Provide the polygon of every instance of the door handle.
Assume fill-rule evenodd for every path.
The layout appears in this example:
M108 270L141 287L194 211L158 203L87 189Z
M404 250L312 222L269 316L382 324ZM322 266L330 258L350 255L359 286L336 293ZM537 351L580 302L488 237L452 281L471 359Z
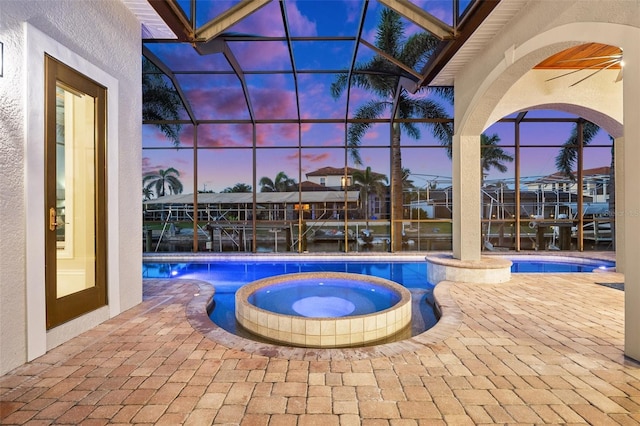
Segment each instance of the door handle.
M58 223L57 222L57 218L56 209L52 207L49 210L49 229L54 232L57 228Z

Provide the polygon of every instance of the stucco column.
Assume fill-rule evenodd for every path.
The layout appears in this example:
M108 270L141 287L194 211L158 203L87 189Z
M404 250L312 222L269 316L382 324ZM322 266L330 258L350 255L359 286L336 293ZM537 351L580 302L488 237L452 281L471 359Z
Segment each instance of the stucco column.
M640 182L640 169L638 165L640 161L640 43L635 42L624 48L624 58L625 64L623 85L624 125L624 141L623 146L624 212L620 211L624 216L624 231L626 235L623 246L624 250L625 298L625 355L640 361L640 259L638 243L640 234L640 196L638 196L638 182Z
M481 208L480 189L481 181L480 158L480 135L470 136L455 134L453 138L452 152L453 168L453 257L462 260L479 260L481 253L481 225L480 214Z
M616 272L625 273L625 268L625 217L624 213L625 209L624 190L625 190L624 171L624 137L617 137L614 142L615 170L615 217L615 226Z

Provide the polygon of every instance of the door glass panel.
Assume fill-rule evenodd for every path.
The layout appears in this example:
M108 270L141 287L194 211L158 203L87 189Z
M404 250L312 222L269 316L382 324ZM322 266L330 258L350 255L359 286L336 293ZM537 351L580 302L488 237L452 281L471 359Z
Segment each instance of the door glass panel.
M57 82L56 87L56 247L57 278L56 297L60 298L96 286L96 276L95 171L95 137L96 133L95 120L95 98L68 88Z

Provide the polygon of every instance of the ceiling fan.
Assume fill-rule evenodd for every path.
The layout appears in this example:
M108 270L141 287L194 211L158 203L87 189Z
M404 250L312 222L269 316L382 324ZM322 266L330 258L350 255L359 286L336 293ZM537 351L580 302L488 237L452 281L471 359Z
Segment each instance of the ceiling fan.
M574 86L582 82L604 70L611 69L619 69L615 82L621 81L623 77L623 54L621 49L617 47L595 43L589 43L579 46L575 46L550 57L539 64L535 68L552 69L570 69L572 70L546 80L550 81L574 74L583 71L591 71L584 77L570 85L570 87Z

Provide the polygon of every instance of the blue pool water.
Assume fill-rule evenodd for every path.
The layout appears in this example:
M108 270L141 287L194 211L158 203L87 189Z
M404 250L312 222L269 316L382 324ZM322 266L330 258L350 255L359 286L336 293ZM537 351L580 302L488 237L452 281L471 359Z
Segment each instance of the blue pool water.
M324 260L302 261L245 260L228 259L211 262L165 263L143 263L143 274L144 278L166 278L170 277L208 281L215 286L214 306L209 315L213 322L230 333L249 338L255 338L235 323L235 293L241 286L260 279L283 274L309 272L341 272L365 274L390 280L405 286L412 294L412 335L417 335L432 327L438 321L434 311L433 290L434 286L426 281L426 264L424 260L408 261L330 261Z
M229 332L246 337L250 337L235 322L235 293L241 286L260 279L282 274L308 272L344 272L370 275L390 280L400 284L409 289L412 295L412 335L417 335L432 327L438 321L434 311L433 292L434 285L426 281L427 265L423 259L408 261L350 260L298 260L294 261L267 259L255 260L227 258L210 262L185 262L143 263L143 278L176 278L195 279L209 282L215 286L214 307L209 315L212 321ZM579 259L575 261L554 261L532 258L525 259L513 258L512 273L548 272L590 272L600 267L612 267L614 263Z
M613 262L584 259L573 261L556 261L544 260L512 259L513 264L511 268L511 273L574 273L591 272L595 269L610 268L616 265Z
M381 311L389 308L400 302L400 294L388 288L378 285L361 281L338 278L308 278L288 281L261 288L252 293L248 298L248 302L257 307L276 313L287 315L311 317L335 317L363 315Z

